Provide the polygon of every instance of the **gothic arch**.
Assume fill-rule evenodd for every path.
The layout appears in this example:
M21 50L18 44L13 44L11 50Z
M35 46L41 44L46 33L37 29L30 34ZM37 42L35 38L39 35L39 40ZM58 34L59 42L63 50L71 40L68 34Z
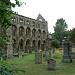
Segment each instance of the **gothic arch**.
M32 32L32 36L34 36L35 38L36 34L36 29L33 29Z
M22 50L23 50L23 46L24 42L23 39L20 39L19 42L19 49Z
M31 40L27 39L26 44L28 47L30 45L30 41Z
M44 50L45 50L46 45L46 41L44 39L43 42L41 45L41 49Z
M38 29L38 37L42 36L41 35L41 31L42 30Z
M35 47L36 45L36 41L34 39L32 42L32 46Z
M28 26L26 29L26 35L30 35L31 34L31 30Z
M41 41L39 39L38 43L38 47L39 49L41 45Z
M46 33L43 29L43 37L47 36L46 35Z
M25 27L21 26L19 28L19 35L22 36L24 35L24 28Z
M43 41L44 45L46 42L44 39Z
M38 32L41 33L41 31L42 30L38 29Z

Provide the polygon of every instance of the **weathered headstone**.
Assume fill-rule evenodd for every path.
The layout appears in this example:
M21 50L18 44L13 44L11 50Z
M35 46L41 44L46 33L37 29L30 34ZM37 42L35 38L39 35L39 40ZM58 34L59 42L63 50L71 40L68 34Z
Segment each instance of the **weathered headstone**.
M29 53L32 53L32 47L29 47Z
M48 70L55 70L56 65L56 61L54 59L50 59L49 61L48 59Z
M63 49L64 49L62 62L68 63L72 62L72 59L70 53L70 44L67 38L68 37L65 37L63 43Z
M45 52L45 59L46 61L50 60L51 56L51 52L48 50L46 51Z
M18 54L19 58L22 58L22 51L18 51Z
M37 64L41 64L42 62L42 52L35 52L35 63Z

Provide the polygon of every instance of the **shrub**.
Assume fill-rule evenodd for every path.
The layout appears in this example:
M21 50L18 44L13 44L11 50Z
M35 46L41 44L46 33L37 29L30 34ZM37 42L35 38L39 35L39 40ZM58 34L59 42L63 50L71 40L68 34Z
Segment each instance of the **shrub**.
M52 58L61 58L62 56L62 52L58 51L55 51L55 53L52 53Z
M0 75L14 75L14 72L12 70L8 70L8 68L7 67L3 65L2 67L1 65L0 71Z
M51 41L51 46L55 48L59 48L60 44L60 42L56 39L55 39Z

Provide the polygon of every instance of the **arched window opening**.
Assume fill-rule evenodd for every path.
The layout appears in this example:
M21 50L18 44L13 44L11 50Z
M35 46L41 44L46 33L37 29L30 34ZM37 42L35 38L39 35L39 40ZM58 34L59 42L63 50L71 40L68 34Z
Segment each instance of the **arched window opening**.
M30 35L31 30L30 30L29 26L26 30L26 35Z
M12 27L12 35L15 36L17 35L17 28L14 24Z
M47 36L46 35L46 32L44 30L43 32L43 37Z
M26 42L26 45L29 46L30 45L30 41L29 38Z
M19 42L19 48L22 49L23 49L23 40L22 38Z
M41 35L41 30L39 28L38 33L38 37L42 36Z
M39 39L38 43L38 47L39 49L41 45L41 41Z
M27 20L26 23L28 26L30 24L29 20Z
M24 28L21 26L19 29L19 35L22 36L23 36L24 32Z
M36 35L36 30L34 28L32 31L32 36L35 37Z
M20 18L19 21L20 24L23 24L23 18Z
M44 40L43 39L43 44L46 45L46 41Z
M12 19L13 22L16 22L16 18L14 16Z

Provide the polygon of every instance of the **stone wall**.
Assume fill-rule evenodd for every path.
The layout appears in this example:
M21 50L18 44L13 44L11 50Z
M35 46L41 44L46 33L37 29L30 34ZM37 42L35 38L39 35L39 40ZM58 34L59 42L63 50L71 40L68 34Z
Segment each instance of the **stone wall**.
M26 46L34 48L34 46L36 51L37 48L37 46L39 50L41 48L41 44L44 44L46 48L47 42L47 40L48 36L47 38L48 32L48 28L47 21L44 21L46 20L42 18L44 17L41 17L39 14L39 18L38 20L36 20L31 18L20 15L12 15L12 25L11 30L9 33L8 31L8 35L10 32L12 33L10 34L12 39L11 38L11 43L10 41L13 51L11 52L15 53L13 52L18 52L20 50L22 50L22 52L25 52L26 48L25 50ZM44 20L42 21L39 20L39 19L42 19ZM8 50L10 50L10 46L9 49ZM15 49L16 51L14 51ZM11 51L7 51L9 52Z

